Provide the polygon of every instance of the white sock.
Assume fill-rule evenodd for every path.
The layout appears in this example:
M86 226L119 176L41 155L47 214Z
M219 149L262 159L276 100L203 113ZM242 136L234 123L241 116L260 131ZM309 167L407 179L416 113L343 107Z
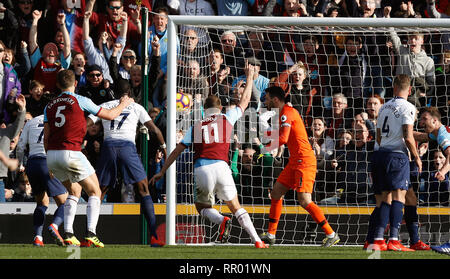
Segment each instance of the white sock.
M200 211L200 215L206 218L211 221L211 222L216 224L220 224L223 222L224 218L224 216L219 213L216 209L212 208L205 208Z
M249 235L253 243L261 241L261 240L256 231L248 213L244 208L240 208L240 209L236 211L235 216L237 219L242 228L246 229L245 230Z
M334 238L335 236L335 232L332 233L328 235L325 235L329 238Z
M66 200L64 206L64 231L67 233L74 233L73 228L73 224L75 217L77 209L77 205L79 200L79 198L75 196L69 195Z
M96 196L90 196L88 200L87 209L87 213L86 211L87 217L87 225L88 231L92 232L92 233L96 234L96 229L99 217L100 211L100 198Z

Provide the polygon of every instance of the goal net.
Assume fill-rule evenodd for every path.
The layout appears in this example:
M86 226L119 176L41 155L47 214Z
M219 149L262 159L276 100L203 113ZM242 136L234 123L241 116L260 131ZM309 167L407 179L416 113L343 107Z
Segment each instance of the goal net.
M218 95L225 109L236 105L246 83L246 63L255 65L259 72L254 81L251 102L243 117L236 124L230 147L230 163L240 202L250 214L258 233L267 230L270 205L269 191L290 157L289 150L281 148L271 153L261 154L260 143L267 143L266 131L276 125L274 114L265 109L264 98L266 87L274 85L282 87L290 104L299 111L305 123L318 163L313 199L323 210L331 226L339 234L343 245L363 245L367 231L369 217L375 205L372 184L370 159L374 149L375 125L378 111L382 104L393 97L392 82L396 74L402 73L412 76L412 92L409 100L419 108L427 106L437 106L441 111L443 124L448 125L448 109L450 53L449 42L442 41L450 32L450 23L438 20L372 19L309 18L305 19L256 17L251 18L187 17L176 17L169 18L180 45L169 47L169 75L168 79L169 113L177 110L174 118L169 118L169 126L178 140L182 137L190 126L204 116L202 101L210 94ZM411 171L411 181L416 191L420 228L418 233L425 243L437 244L448 240L450 236L449 181L440 182L433 178L437 166L442 163L442 156L434 142L419 145L424 165L422 173ZM218 226L199 216L194 206L193 153L188 148L176 162L176 182L166 187L176 189L168 201L176 211L170 213L175 223L171 232L176 243L214 243L218 234ZM283 200L283 209L276 236L277 244L320 244L324 235L308 213L298 205L296 194L290 190ZM250 239L234 217L230 243L249 244ZM224 202L217 199L215 207L226 216L233 217ZM410 236L402 225L400 237L407 244ZM189 96L190 103L180 97ZM421 129L416 121L416 131Z

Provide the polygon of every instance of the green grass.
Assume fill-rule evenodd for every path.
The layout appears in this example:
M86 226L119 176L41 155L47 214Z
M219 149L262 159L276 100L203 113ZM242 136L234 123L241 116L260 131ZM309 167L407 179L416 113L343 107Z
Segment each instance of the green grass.
M256 249L251 246L227 246L223 245L211 246L168 246L160 248L152 248L148 246L140 245L106 245L104 249L96 248L77 248L59 247L48 243L45 247L34 247L30 244L0 244L0 259L66 259L70 257L78 257L82 259L366 259L376 257L383 259L450 259L448 255L443 255L430 251L400 252L392 252L370 253L362 250L361 247L348 247L338 246L329 248L300 246L273 246L268 249Z

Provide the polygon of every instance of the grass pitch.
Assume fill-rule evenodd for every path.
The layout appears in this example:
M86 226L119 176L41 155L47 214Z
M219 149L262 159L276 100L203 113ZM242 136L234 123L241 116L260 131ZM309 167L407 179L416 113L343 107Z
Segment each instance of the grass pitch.
M0 244L0 261L3 259L179 259L183 260L196 259L307 259L412 259L442 259L450 260L449 256L436 253L432 251L398 252L370 252L364 251L359 247L351 247L337 246L329 248L302 246L272 246L267 249L256 249L252 246L236 246L226 245L204 246L168 246L160 248L154 248L144 245L105 245L105 248L84 248L62 247L47 243L45 247L34 247L30 244Z

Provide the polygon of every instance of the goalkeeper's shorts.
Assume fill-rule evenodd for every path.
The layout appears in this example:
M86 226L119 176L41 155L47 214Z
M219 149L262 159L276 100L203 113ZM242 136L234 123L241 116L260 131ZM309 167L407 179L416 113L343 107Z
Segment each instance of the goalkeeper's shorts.
M313 191L316 174L317 168L316 164L295 164L288 163L278 177L277 181L286 187L290 189L294 190L298 192L312 193Z

